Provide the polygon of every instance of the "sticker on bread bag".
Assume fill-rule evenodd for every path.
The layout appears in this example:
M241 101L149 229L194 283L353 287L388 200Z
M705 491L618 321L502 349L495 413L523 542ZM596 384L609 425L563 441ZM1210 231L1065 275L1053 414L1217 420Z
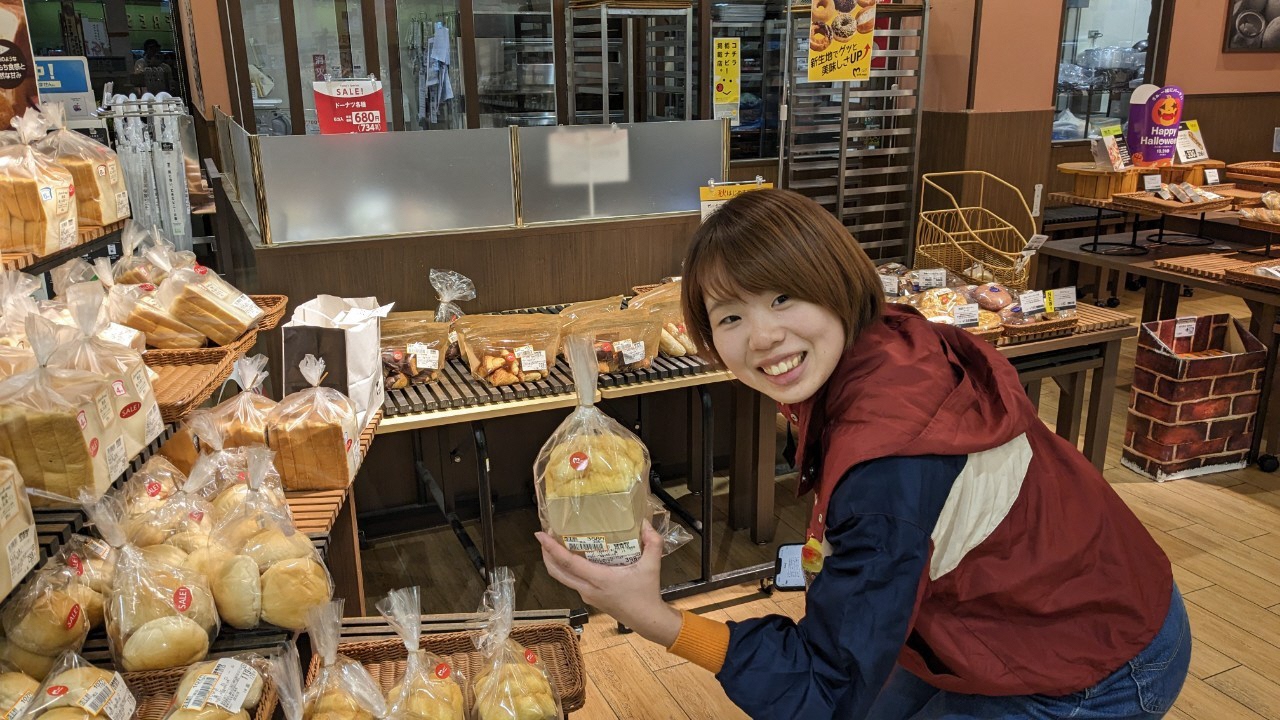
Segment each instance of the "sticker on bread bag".
M6 482L0 490L0 526L5 526L18 514L19 508L15 486L13 482Z
M34 525L25 528L11 539L5 548L11 577L21 577L34 568L38 560L39 553Z
M62 221L59 225L59 245L60 249L70 248L77 244L77 229L76 220L74 217Z
M124 439L121 437L107 447L106 454L106 462L109 478L115 478L124 472L128 464L128 458L126 454Z
M26 709L31 703L34 698L34 694L29 692L24 694L15 702L13 706L8 709L0 720L15 720L23 715Z

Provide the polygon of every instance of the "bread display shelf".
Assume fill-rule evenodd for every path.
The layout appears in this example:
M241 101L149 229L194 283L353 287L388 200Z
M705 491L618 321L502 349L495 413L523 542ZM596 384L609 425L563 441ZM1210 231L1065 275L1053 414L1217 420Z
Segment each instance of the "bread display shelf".
M1270 223L1241 217L1239 221L1240 228L1242 227L1272 234L1280 234L1280 224Z
M144 362L160 376L153 384L163 419L168 423L177 422L204 403L230 377L235 359L239 356L223 348L197 350L151 351L144 354Z
M567 625L559 623L513 625L510 637L536 654L548 671L565 713L580 710L585 704L585 668L576 632ZM385 641L339 642L339 652L363 664L385 694L404 673L406 650L400 639L393 637ZM464 693L468 710L474 706L473 682L484 666L482 658L474 643L480 630L422 635L419 646L444 658L467 678ZM313 658L307 672L306 684L310 684L319 670L320 658Z
M1272 161L1255 161L1231 164L1226 168L1229 173L1236 173L1268 179L1274 182L1280 182L1280 162Z
M310 536L315 546L323 553L327 550L328 538L347 497L349 489L337 490L286 491L286 499L298 530ZM362 432L359 439L362 458L366 457L382 419L382 412L375 414Z
M154 671L121 673L121 675L137 703L133 720L162 720L167 714L180 682L187 669L183 667ZM272 720L278 700L275 684L270 677L263 677L263 689L258 705L250 716L251 720Z
M250 295L251 300L265 313L256 326L259 332L265 332L274 329L283 317L286 311L288 303L287 295Z
M1176 201L1169 201L1154 196L1147 192L1126 193L1112 197L1112 203L1122 209L1127 209L1131 212L1136 211L1155 214L1178 215L1190 215L1231 209L1232 200L1227 198L1199 203L1184 203Z
M1215 280L1224 280L1227 270L1256 262L1256 258L1244 257L1235 253L1215 253L1208 254L1156 260L1154 264L1157 268L1168 270L1206 279Z
M125 223L124 221L108 226L82 228L79 244L39 258L30 254L12 254L6 253L3 257L4 268L19 270L34 275L39 275L52 270L71 258L78 257L106 248L110 243L119 241Z
M1202 188L1231 199L1233 209L1258 207L1262 206L1262 192L1241 189L1231 182L1225 184L1207 185Z
M1016 344L1067 336L1075 334L1078 324L1078 318L1066 318L1035 323L1030 325L1012 326L1004 326L1003 335L996 341L999 346Z
M1262 267L1280 267L1280 259L1275 259L1239 265L1227 270L1224 279L1228 282L1257 288L1273 292L1280 292L1280 278L1256 274L1255 270Z

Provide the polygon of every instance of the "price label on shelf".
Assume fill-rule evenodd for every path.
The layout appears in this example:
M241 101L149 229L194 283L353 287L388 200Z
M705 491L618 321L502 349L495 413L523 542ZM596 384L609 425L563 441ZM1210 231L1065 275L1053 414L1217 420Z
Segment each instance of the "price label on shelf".
M955 307L952 312L952 316L956 326L963 328L976 327L979 322L979 307L976 303L962 305Z
M1206 184L1211 185L1220 184L1220 175L1218 169L1205 169Z
M1195 335L1197 320L1193 317L1188 318L1178 318L1175 325L1174 338L1189 338Z
M1077 305L1076 287L1065 287L1049 291L1045 293L1045 302L1046 310L1050 312L1072 310L1076 309Z
M1027 256L1032 255L1040 249L1049 239L1047 235L1041 234L1034 234L1027 242L1021 253Z
M1032 314L1044 312L1046 310L1045 295L1041 290L1023 292L1019 296L1019 303L1024 314Z
M879 275L885 295L889 297L896 297L900 296L900 278L895 275Z
M1153 192L1161 190L1162 180L1159 174L1154 175L1143 175L1143 182L1144 190Z
M918 271L919 282L921 289L941 288L946 286L946 269L926 269Z

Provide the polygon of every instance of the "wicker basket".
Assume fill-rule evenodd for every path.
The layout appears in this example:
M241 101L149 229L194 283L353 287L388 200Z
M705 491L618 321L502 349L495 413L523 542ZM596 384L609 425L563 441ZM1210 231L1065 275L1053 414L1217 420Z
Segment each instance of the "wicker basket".
M1057 170L1063 174L1072 176L1074 180L1073 194L1080 197L1102 200L1107 200L1116 194L1136 191L1138 187L1139 170L1135 168L1117 171L1090 162L1060 163Z
M1003 331L1003 337L999 340L998 345L1008 345L1073 335L1078 324L1078 318L1072 317L1027 325L1015 326L1004 326Z
M1111 200L1114 204L1128 210L1160 215L1190 215L1231 209L1232 199L1213 200L1200 203L1183 203L1179 201L1168 201L1144 191L1133 193L1117 195Z
M991 330L986 330L970 329L966 328L970 333L980 340L993 344L998 344L998 341L1004 336L1003 328L999 328Z
M978 170L927 174L922 176L920 208L926 207L927 193L931 188L945 197L944 209L922 210L918 224L914 268L944 267L976 283L997 282L1016 292L1027 289L1028 264L1021 252L1029 236L1035 232L1035 221L1020 191L1014 186L989 173ZM1019 225L1015 226L981 205L986 201L1002 199L1020 206ZM979 206L963 206L950 191L938 183L944 179L959 181L970 197L976 194ZM967 271L980 264L986 272L981 276Z
M1195 163L1189 164L1176 164L1168 166L1163 166L1158 168L1163 183L1169 184L1186 182L1196 186L1204 185L1206 181L1205 169L1217 169L1222 170L1226 168L1226 163L1218 160L1206 160Z
M258 326L254 325L238 338L229 344L222 346L222 348L229 351L238 356L242 356L250 351L256 343L259 330Z
M251 295L250 297L256 305L264 311L264 316L258 321L258 332L264 332L269 331L275 328L283 317L287 309L288 299L286 295Z
M1264 261L1228 268L1225 272L1225 280L1232 283L1249 286L1280 293L1280 278L1275 278L1268 276L1255 274L1255 270L1260 267L1280 267L1280 259Z
M552 623L513 626L510 637L532 650L541 658L550 676L565 713L577 711L585 705L585 668L575 632L567 625ZM400 680L404 672L406 651L403 643L398 639L340 644L339 652L363 664L385 694ZM419 647L447 659L452 666L463 673L466 680L464 695L469 713L474 704L473 686L476 676L483 666L483 659L474 644L479 631L422 635ZM321 659L317 656L312 659L307 673L306 684L311 685L320 669Z
M161 377L153 385L163 419L168 423L179 421L210 398L231 374L236 355L225 348L210 348L197 350L151 350L143 354L144 362Z
M161 670L120 673L123 679L137 702L134 720L162 720L167 712L182 678L188 668L181 667ZM271 720L278 701L276 689L270 677L263 676L264 687L258 704L252 715L252 720Z
M1252 162L1235 163L1226 167L1230 171L1250 175L1271 178L1276 178L1280 179L1280 162L1272 161L1258 161Z

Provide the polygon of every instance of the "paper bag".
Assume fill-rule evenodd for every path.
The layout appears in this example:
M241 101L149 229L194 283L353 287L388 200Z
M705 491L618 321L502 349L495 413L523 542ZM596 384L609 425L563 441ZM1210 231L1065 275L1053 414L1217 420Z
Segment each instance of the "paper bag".
M384 401L384 390L380 348L380 320L390 312L394 304L379 306L376 298L344 298L322 295L295 308L292 318L282 328L284 379L282 390L285 395L311 387L297 368L307 354L326 359L327 373L320 385L343 392L355 405L360 428L368 424L369 418L381 408Z

